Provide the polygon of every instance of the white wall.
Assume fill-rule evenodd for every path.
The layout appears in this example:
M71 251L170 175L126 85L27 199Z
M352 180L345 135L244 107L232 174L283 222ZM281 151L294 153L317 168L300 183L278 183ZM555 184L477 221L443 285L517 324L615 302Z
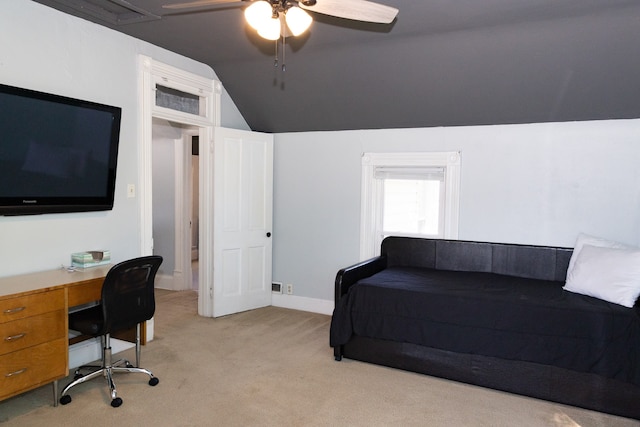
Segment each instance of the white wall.
M360 161L363 152L436 151L460 150L462 154L461 198L459 239L564 246L571 247L581 231L640 246L640 120L606 121L470 127L299 133L277 134L274 146L274 223L273 280L294 285L294 295L333 302L333 284L337 270L359 261L360 185Z
M127 183L138 184L138 152L140 136L138 109L139 94L138 79L138 55L143 54L165 63L208 78L217 78L210 67L90 22L70 16L33 2L21 0L3 0L3 10L0 16L0 82L6 84L118 106L123 110L114 210L106 212L45 215L29 217L0 217L0 276L50 269L69 263L71 252L96 249L110 249L115 262L140 255L139 198L126 198ZM225 91L222 97L222 124L228 127L249 128Z

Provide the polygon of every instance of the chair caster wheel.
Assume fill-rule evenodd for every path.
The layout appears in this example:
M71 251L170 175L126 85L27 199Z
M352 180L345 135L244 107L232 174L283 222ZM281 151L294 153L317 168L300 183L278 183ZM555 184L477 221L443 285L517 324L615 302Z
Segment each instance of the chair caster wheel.
M60 404L65 405L71 402L72 399L71 396L67 395L63 395L59 400Z
M159 383L159 379L157 377L153 377L149 380L148 384L151 386L155 386Z
M117 397L111 401L111 406L115 408L121 406L123 402L123 401L121 398Z

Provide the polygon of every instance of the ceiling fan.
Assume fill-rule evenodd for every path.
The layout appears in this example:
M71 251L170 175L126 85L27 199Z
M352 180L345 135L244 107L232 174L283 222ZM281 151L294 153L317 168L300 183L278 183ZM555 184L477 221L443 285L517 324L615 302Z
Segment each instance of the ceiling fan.
M262 38L278 41L282 37L284 47L286 37L301 35L308 29L314 19L306 11L314 12L345 19L380 24L390 24L398 14L398 9L385 5L366 0L196 0L191 2L176 3L163 5L163 8L177 10L206 7L227 4L235 4L239 6L243 3L250 2L250 6L245 9L245 18L249 25L255 29ZM276 44L276 66L277 64L277 42ZM285 69L283 57L283 71Z
M366 0L261 0L266 3L270 4L274 10L282 11L286 12L297 4L301 9L341 18L366 22L386 24L390 23L394 20L398 13L398 9L388 6ZM171 9L184 9L233 3L250 2L253 0L197 0L189 2L166 4L162 8Z

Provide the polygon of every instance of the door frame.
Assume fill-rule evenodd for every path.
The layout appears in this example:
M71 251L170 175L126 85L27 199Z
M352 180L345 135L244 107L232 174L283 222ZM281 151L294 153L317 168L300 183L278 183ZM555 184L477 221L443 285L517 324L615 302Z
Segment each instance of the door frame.
M140 199L140 254L144 256L153 254L152 171L152 122L154 117L199 128L200 141L199 154L199 164L200 172L199 181L200 189L199 194L200 218L199 239L200 247L199 280L198 313L203 316L211 317L213 313L213 186L213 155L212 150L213 128L220 125L220 107L222 86L218 81L202 77L153 60L149 56L139 55L141 100L139 104L140 130L138 192ZM201 116L157 106L155 101L156 84L172 88L200 97Z

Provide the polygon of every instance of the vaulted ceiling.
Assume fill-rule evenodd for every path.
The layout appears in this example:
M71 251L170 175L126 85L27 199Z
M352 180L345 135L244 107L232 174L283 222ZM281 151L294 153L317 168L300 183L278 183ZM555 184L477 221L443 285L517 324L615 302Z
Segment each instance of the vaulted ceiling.
M242 12L248 3L204 7L174 12L161 6L178 0L33 0L70 14L75 15L178 53L211 66L253 130L271 132L449 126L631 118L640 118L640 0L379 0L400 10L393 24L365 24L315 13L311 30L299 38L286 38L285 71L274 65L274 42L262 40L245 24Z

